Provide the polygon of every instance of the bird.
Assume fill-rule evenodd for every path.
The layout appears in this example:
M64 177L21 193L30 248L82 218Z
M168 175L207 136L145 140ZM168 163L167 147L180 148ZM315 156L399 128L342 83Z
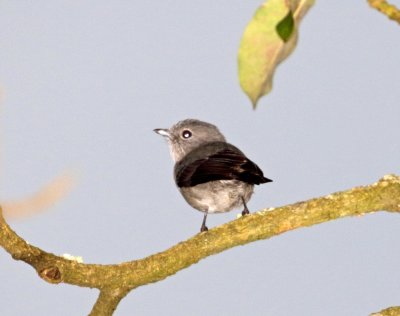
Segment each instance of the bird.
M254 185L272 182L269 178L264 177L263 171L240 150L233 145L227 142L224 136L215 125L195 119L186 119L174 124L170 129L162 128L153 129L156 133L166 138L172 158L175 163L174 170L174 180L180 192L187 203L195 209L204 213L200 232L208 231L206 223L208 213L222 213L243 207L242 215L244 216L250 213L247 204L253 193Z

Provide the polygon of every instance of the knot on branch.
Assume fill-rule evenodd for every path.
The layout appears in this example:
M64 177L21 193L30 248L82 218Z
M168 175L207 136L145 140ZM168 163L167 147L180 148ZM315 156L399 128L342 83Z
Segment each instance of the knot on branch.
M62 277L61 272L58 267L54 266L50 266L39 271L39 276L44 280L48 282L53 284L57 284L61 282L62 280L61 275Z

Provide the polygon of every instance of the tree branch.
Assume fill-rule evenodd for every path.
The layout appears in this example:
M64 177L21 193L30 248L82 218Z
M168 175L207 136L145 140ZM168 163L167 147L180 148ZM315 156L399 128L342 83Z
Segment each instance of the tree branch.
M393 307L387 308L381 311L376 313L373 313L369 316L396 316L400 315L400 306L395 306L397 307Z
M89 316L107 316L112 315L120 301L124 297L129 293L130 289L122 289L116 288L118 289L102 289L96 302Z
M266 209L246 216L199 234L160 253L152 255L143 259L112 265L83 264L49 253L27 243L10 228L1 215L0 218L0 244L14 259L23 261L32 266L45 281L56 284L61 282L80 286L100 289L100 295L90 315L111 315L121 299L131 290L137 287L162 280L191 265L211 255L216 254L228 249L262 239L266 239L297 228L305 227L349 216L361 215L378 211L400 212L400 176L388 175L370 186L358 187L326 196L273 209Z
M369 5L382 13L388 17L388 18L400 23L400 10L394 5L389 4L387 1L383 0L368 0Z

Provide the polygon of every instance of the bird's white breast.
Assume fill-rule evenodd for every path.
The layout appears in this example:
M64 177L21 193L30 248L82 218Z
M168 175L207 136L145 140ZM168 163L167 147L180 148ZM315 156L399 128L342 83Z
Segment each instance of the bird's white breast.
M253 192L253 185L237 180L219 180L200 184L192 187L183 187L179 189L187 202L194 208L202 212L215 213L219 213L231 211L233 209L241 207L243 205L242 196L247 204Z

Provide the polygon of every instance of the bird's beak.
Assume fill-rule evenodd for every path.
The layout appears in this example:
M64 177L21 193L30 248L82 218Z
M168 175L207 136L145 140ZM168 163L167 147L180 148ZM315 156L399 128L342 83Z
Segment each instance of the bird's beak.
M154 132L162 136L169 138L171 138L171 134L170 134L168 129L163 129L157 128L159 129L154 129Z

